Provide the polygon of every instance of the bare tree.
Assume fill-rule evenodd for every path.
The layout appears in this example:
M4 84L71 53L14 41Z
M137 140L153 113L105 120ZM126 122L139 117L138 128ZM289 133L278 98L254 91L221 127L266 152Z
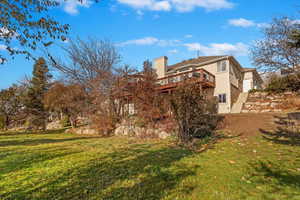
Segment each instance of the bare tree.
M155 71L152 67L152 63L147 59L143 64L143 71L138 74L137 81L131 89L132 99L136 112L136 113L140 119L144 120L144 122L149 124L154 123L156 119L161 119L165 113L165 109L164 102L164 97L157 88L157 75Z
M120 62L120 56L115 47L109 40L99 40L91 38L85 41L79 38L69 40L69 45L62 47L66 57L65 59L54 57L48 53L48 60L51 65L56 69L57 69L67 76L71 81L84 85L91 86L92 82L102 76L107 76L108 73L113 73L116 68Z
M80 85L85 91L88 101L83 108L82 112L86 113L95 127L100 129L106 133L110 132L114 126L119 120L120 108L120 104L116 99L114 95L118 78L118 74L117 70L120 62L120 56L115 47L109 40L103 40L89 39L85 41L78 38L75 40L71 40L68 46L63 49L69 61L69 64L48 54L48 59L52 66L62 72L72 84Z
M300 62L300 49L294 46L290 46L291 40L291 35L296 31L294 30L299 30L299 23L295 20L290 19L286 17L281 18L275 18L272 23L263 30L264 35L264 39L257 41L251 50L251 56L254 64L258 67L260 71L267 72L274 72L280 70L290 70L294 71L299 66Z

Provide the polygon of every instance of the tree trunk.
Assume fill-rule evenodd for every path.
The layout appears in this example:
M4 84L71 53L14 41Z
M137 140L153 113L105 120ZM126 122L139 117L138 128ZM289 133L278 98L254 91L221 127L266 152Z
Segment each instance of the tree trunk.
M69 118L70 120L71 126L72 128L76 128L77 127L77 123L76 118L70 116Z
M9 116L6 115L4 121L4 130L6 130L7 132L9 125Z

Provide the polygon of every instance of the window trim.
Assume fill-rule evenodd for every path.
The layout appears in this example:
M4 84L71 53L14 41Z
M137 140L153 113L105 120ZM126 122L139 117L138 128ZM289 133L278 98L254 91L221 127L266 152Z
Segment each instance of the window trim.
M218 62L217 71L218 73L227 72L228 67L227 62L226 60L222 60L224 61L220 61ZM225 63L225 69L223 68L224 66Z

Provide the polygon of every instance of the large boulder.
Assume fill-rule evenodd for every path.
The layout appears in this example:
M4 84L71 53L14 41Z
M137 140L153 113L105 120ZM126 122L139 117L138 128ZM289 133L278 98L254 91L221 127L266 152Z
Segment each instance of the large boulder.
M46 125L46 129L49 130L60 129L64 128L63 127L60 122L61 121L55 121L51 122Z
M120 126L116 128L114 132L114 133L116 136L120 136L124 135L125 127L126 126Z
M83 127L68 129L64 132L69 133L70 133L82 135L95 135L99 134L99 131L96 129L86 126L87 127Z
M143 138L156 138L165 139L171 136L172 135L168 133L159 129L138 127L136 126L131 126L121 125L115 129L114 134L114 135L119 136L125 136Z
M166 139L172 135L164 131L162 131L158 133L158 137L161 139Z

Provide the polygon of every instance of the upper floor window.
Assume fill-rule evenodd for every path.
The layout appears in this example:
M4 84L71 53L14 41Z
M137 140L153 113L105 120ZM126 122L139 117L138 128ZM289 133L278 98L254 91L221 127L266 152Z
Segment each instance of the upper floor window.
M219 93L218 98L219 103L226 103L226 94L220 94Z
M225 72L227 69L227 62L225 61L221 61L219 62L218 63L217 72Z

